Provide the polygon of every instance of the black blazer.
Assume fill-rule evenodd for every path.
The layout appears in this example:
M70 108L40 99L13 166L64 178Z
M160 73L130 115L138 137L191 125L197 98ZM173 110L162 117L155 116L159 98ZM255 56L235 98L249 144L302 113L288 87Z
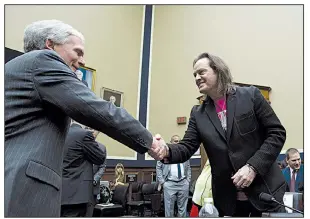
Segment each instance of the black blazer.
M36 50L19 56L5 64L5 126L4 179L4 217L60 217L62 163L64 150L64 144L70 122L69 117L85 125L96 129L138 152L143 153L147 152L151 145L153 140L152 134L145 129L140 122L134 119L126 110L98 97L78 79L74 73L56 52L49 50Z
M231 215L234 213L236 201L236 189L230 177L240 168L247 163L251 165L257 170L258 174L250 187L244 190L247 194L252 204L261 211L272 210L275 206L262 203L258 199L260 192L272 193L278 201L283 202L283 196L285 192L285 180L276 162L276 160L284 144L286 137L286 132L273 110L257 88L252 86L247 88L243 87L237 87L227 97L227 133L224 132L217 115L213 101L209 97L201 106L194 106L191 112L188 128L183 139L177 145L169 145L170 151L170 163L179 163L188 160L197 150L202 142L210 160L212 176L212 189L215 206L225 215Z
M105 155L101 149L100 149L91 132L84 129L80 126L74 123L69 130L66 140L65 145L67 151L64 158L63 162L62 183L62 197L61 204L64 205L73 204L90 203L93 199L93 164L100 165L104 163L105 159Z

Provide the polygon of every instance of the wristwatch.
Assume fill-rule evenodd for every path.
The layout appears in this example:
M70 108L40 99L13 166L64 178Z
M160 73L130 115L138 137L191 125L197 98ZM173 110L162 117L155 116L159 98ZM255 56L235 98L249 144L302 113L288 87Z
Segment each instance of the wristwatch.
M249 164L247 164L248 167L253 170L253 172L257 174L257 172L254 167Z

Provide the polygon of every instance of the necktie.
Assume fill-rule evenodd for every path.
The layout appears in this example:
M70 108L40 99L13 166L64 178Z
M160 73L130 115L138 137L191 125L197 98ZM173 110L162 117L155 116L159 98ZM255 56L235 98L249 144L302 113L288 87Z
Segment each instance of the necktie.
M295 192L295 179L296 171L294 170L293 169L290 183L290 192Z
M179 163L177 164L178 172L178 177L180 180L181 176L181 167Z

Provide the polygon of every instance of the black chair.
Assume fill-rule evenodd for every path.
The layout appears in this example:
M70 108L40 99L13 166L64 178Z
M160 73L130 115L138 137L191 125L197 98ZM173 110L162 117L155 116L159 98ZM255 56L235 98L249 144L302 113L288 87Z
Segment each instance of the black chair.
M143 184L144 186L144 182L136 182L134 183L130 183L129 186L128 198L127 205L127 210L128 214L135 214L135 212L137 212L137 216L143 216L144 204L142 190Z
M161 198L162 194L160 193L155 193L157 194L152 194L151 197L151 207L152 211L151 213L151 217L157 217L159 216L162 209L162 203Z
M114 205L106 204L97 204L94 209L94 213L93 216L96 217L119 217L124 215L128 212L126 212L127 207L126 205L127 201L128 189L129 189L128 185L117 185L113 193L111 203Z
M159 190L159 184L157 181L156 183L148 184L144 184L142 188L143 197L144 201L144 210L143 214L145 215L145 210L150 210L151 214L151 216L157 216L159 211L160 211L161 205L161 191L157 191Z

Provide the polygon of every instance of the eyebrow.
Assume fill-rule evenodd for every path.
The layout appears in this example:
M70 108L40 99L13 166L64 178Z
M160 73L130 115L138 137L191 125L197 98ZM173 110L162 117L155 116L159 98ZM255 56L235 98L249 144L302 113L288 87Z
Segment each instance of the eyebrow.
M82 49L78 48L76 48L75 51L76 51L82 55L83 57L84 55L84 53Z
M196 69L198 70L194 71L193 75L194 75L201 72L208 69L202 68L200 68L202 69Z
M302 158L295 158L297 159L292 159L292 161L298 160Z

